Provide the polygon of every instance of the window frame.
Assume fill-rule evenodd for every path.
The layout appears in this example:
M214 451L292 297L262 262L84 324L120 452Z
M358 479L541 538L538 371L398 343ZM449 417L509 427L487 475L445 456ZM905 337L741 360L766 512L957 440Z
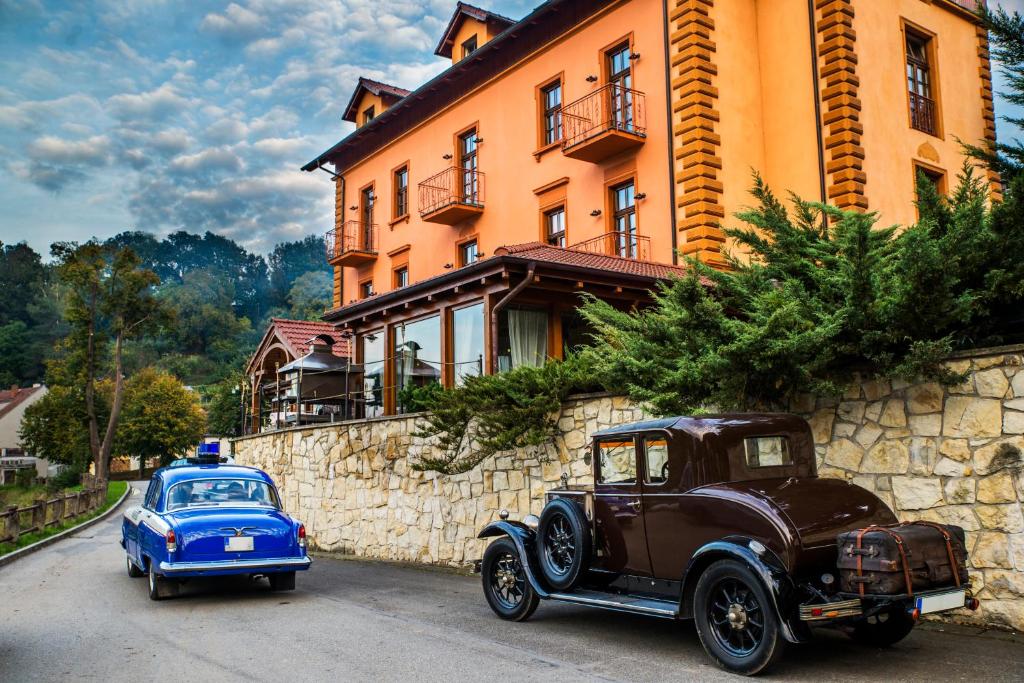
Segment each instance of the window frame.
M475 52L480 48L478 34L474 33L460 44L460 61L465 59ZM467 47L471 42L473 46Z
M606 183L606 194L608 221L606 232L608 239L612 241L610 254L620 256L617 241L617 224L620 217L633 215L633 230L630 234L637 236L641 236L638 204L636 197L640 192L638 188L637 177L634 172L626 175L610 179ZM633 202L627 209L617 209L617 202L618 191L628 185L633 187ZM637 256L628 256L625 258L638 258L639 252L639 243L636 248Z
M409 286L409 269L407 263L394 268L392 272L392 284L394 290ZM400 280L404 280L404 282L400 282Z
M746 469L753 471L767 470L785 467L791 467L797 464L793 457L793 452L790 443L789 435L783 434L759 434L759 435L744 437L742 450L743 464ZM790 461L775 465L750 465L750 442L761 439L776 439L781 439L785 447L785 453Z
M940 74L938 60L937 33L901 17L901 29L903 58L901 72L901 76L906 99L908 127L912 130L944 140L944 125L941 102ZM924 96L931 101L934 111L934 130L930 131L914 126L911 90L908 83L908 75L907 71L912 59L908 51L908 43L912 36L924 42L927 62L928 80L930 95Z
M480 250L478 237L474 235L458 242L456 246L457 252L457 259L458 267L463 267L479 261L480 259ZM471 244L475 247L473 260L468 262L465 258L465 251Z
M538 158L545 152L561 146L564 136L562 109L565 103L565 86L564 71L555 76L547 79L535 87L535 95L537 110L537 148L533 155ZM557 120L556 126L557 136L551 141L547 141L547 118L550 113L555 113ZM556 108L548 108L547 103L547 93L555 87L559 88L559 103Z
M375 105L371 105L362 111L362 125L365 126L366 125L376 118L375 113Z
M568 233L566 204L564 201L541 209L543 232L542 236L545 244L562 248L568 247ZM550 217L558 213L562 214L562 228L560 233L552 233L550 229L551 225ZM556 234L561 235L561 244L552 244L551 237Z
M650 474L647 444L649 440L657 439L665 441L666 465L670 464L671 460L671 438L667 432L647 432L638 436L642 447L643 473L642 484L645 488L650 487L663 487L667 485L671 469L666 469L666 476L664 480L659 482L649 481Z
M373 278L372 277L365 278L358 281L358 299L361 300L369 298L375 295L375 292L373 286ZM367 285L369 288L367 291Z
M596 487L637 487L641 486L639 455L640 453L636 434L611 435L595 438L593 442L595 473L594 482ZM602 481L603 473L602 462L600 453L601 445L606 442L624 442L628 440L633 443L633 479L629 481Z
M390 223L392 228L396 223L409 220L411 209L411 194L410 190L411 184L410 165L408 160L393 168L391 172L392 190L392 217ZM405 174L405 201L404 212L399 211L400 204L399 199L399 193L401 190L398 183L398 174L402 172Z

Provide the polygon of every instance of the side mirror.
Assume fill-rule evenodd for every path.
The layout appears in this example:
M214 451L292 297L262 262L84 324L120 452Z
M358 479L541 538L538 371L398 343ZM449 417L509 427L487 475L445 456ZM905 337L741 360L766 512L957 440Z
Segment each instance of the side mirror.
M592 451L592 447L588 447L583 455L583 459L586 465L590 466L592 462L593 458Z

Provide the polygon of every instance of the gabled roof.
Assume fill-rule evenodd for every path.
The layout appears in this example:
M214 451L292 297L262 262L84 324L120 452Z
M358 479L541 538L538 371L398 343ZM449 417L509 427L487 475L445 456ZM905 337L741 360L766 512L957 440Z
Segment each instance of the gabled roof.
M340 336L333 325L320 321L308 321L272 318L270 324L247 365L246 371L251 373L254 363L261 362L265 354L265 349L277 340L287 349L291 361L304 356L310 351L309 341L320 334L327 334L336 341L331 349L332 354L341 357L346 357L352 354L348 340Z
M442 57L451 58L454 45L454 38L467 18L472 18L485 23L490 22L498 24L502 29L514 25L516 21L508 17L462 2L458 2L455 10L435 50L435 54Z
M36 393L45 389L40 385L30 387L20 388L16 386L6 390L0 390L0 418L2 418L20 404Z
M360 77L352 95L343 113L342 119L354 123L358 114L357 107L363 93L366 92L382 98L389 106L407 96L411 92L399 87L366 78Z

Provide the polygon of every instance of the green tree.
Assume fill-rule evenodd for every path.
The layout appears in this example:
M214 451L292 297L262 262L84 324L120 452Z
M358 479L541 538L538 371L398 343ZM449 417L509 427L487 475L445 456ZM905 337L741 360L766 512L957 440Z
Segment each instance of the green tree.
M294 282L303 275L310 272L321 272L330 276L331 270L325 258L323 238L317 235L311 235L301 240L278 243L268 257L270 283L275 305L285 305Z
M1008 87L1007 91L1000 93L1007 102L1018 107L1024 106L1024 17L1018 11L1008 12L1001 7L991 9L983 6L979 12L989 32L992 60L999 64ZM1018 138L1010 142L998 142L994 146L967 144L968 150L986 162L990 167L1003 175L1005 180L1020 176L1024 170L1024 146ZM1024 118L1003 115L1004 120L1019 129L1024 128Z
M46 395L26 408L19 431L20 442L27 452L57 463L63 463L76 472L84 472L92 458L89 436L89 416L85 408L84 386L49 385ZM109 415L110 382L99 382L94 404L98 418L102 423Z
M731 260L731 270L717 271L691 261L689 275L660 286L650 309L624 312L590 296L581 311L595 329L595 344L587 353L606 386L619 387L660 414L680 414L709 408L736 409L782 405L795 392L837 394L851 381L853 373L910 379L921 377L954 381L942 361L953 348L992 338L999 330L990 312L1007 297L992 290L992 262L1002 257L985 204L984 188L967 166L952 199L941 198L928 183L921 184L921 222L902 231L875 227L876 215L844 211L795 199L790 213L757 177L754 190L759 206L738 216L752 227L726 231L750 257L749 261ZM1008 229L1019 240L1024 223Z
M67 312L70 334L63 344L66 354L59 367L64 381L53 383L71 387L82 385L88 422L89 444L97 478L106 480L116 430L124 399L124 347L126 342L156 328L166 312L153 295L153 289L160 281L154 272L139 267L139 258L129 249L114 251L96 242L81 244L55 243L50 250L57 261L57 275L68 288ZM97 380L108 375L113 383L109 413L102 435L100 431L100 413L96 396ZM112 367L105 362L110 354Z
M206 409L208 417L208 433L219 436L237 436L241 435L242 411L240 387L246 378L239 372L230 375L221 381L209 386L206 395Z
M300 320L309 320L320 319L331 304L332 297L333 281L329 273L322 271L310 271L295 279L288 293L289 317Z
M135 374L126 384L124 392L124 407L117 427L114 449L115 454L125 456L138 456L145 459L158 458L165 465L175 458L187 452L200 442L206 430L206 415L200 405L199 396L171 375L148 367Z
M21 321L27 324L31 324L31 317L27 307L39 297L46 282L46 272L39 255L24 242L12 245L6 245L0 242L0 289L4 294L0 299L0 326L15 321Z
M236 317L233 307L235 296L234 282L228 277L206 268L187 272L180 282L172 282L162 287L158 298L175 311L174 323L164 330L164 335L175 351L188 354L222 355L226 352L230 355L236 336L251 329L248 319Z

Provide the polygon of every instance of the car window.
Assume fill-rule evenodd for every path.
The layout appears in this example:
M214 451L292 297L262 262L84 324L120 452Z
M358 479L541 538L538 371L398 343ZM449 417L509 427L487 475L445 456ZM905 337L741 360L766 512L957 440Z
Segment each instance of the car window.
M644 444L646 467L646 482L656 484L663 483L667 480L668 468L668 441L666 437L660 436L648 436L644 438Z
M161 479L158 477L153 477L151 480L144 499L144 507L151 509L155 507L158 500L161 487Z
M247 479L225 478L215 478L180 482L172 486L168 491L166 509L170 511L190 507L219 506L267 506L280 509L280 503L275 489L265 482Z
M597 445L598 467L598 483L609 484L636 483L636 449L635 442L631 439L620 439L599 441Z
M793 464L787 438L783 436L764 436L762 437L753 437L745 439L745 453L747 466L751 468L784 466Z

